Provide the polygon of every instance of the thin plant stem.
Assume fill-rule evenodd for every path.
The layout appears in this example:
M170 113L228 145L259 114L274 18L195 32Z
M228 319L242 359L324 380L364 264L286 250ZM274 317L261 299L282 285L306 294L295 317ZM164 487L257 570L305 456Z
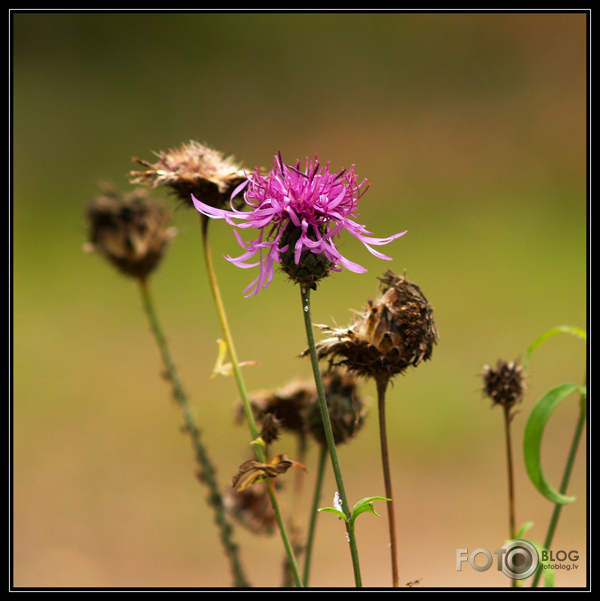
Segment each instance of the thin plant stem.
M204 257L210 286L232 368L242 402L243 408L253 441L257 440L259 435L247 394L239 363L233 341L219 287L212 259L212 255L208 237L208 219L202 215L201 220L202 244ZM303 587L298 566L289 537L286 530L277 498L273 481L269 477L267 488L281 536L294 578L297 587ZM266 457L262 445L258 444L253 444L256 457L259 462L265 463Z
M237 544L233 542L231 537L233 529L225 514L222 496L216 481L216 471L209 457L201 437L201 433L196 424L188 403L187 397L182 387L173 362L155 310L148 284L146 280L140 280L140 285L144 309L148 318L165 366L167 378L172 384L174 398L181 410L185 425L184 430L190 435L195 453L195 457L200 469L197 478L209 488L208 504L213 508L215 515L215 522L218 526L221 540L226 555L230 562L235 587L249 587L239 559Z
M581 437L585 426L586 418L586 396L582 393L580 404L580 411L563 476L559 491L562 494L566 494ZM559 504L555 504L544 543L544 548L549 551L554 536L563 505ZM537 569L532 582L532 588L536 587L541 576L542 568Z
M388 524L390 543L392 574L393 587L399 587L398 555L395 519L394 500L392 489L391 472L390 467L386 427L385 406L385 402L386 392L389 381L388 377L377 378L377 387L380 441L384 480L386 497L391 500L387 504Z
M504 412L504 427L505 433L508 485L509 524L510 540L515 539L516 535L515 500L514 471L513 466L513 457L511 435L511 424L513 416L510 405L503 406ZM517 588L517 583L516 579L512 579L512 587Z
M326 445L319 445L319 454L315 487L313 498L313 503L311 508L309 525L305 553L304 576L304 585L308 586L311 563L312 553L316 528L318 509L320 502L325 466L328 455L328 449Z
M350 518L350 510L347 499L338 458L321 377L312 327L310 299L310 288L300 285L302 305L302 309L314 378L316 386L320 410L327 442L328 449L338 489L338 493L342 502L342 509L346 517L346 526L354 572L356 587L362 587L362 580L360 570L358 552L356 542L353 522Z

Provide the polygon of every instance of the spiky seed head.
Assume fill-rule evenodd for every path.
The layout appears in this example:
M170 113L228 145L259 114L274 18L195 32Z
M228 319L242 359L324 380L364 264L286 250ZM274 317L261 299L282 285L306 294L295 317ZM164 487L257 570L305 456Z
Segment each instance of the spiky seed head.
M144 184L150 187L168 186L186 206L193 207L192 195L206 204L216 208L227 207L234 190L247 179L240 165L236 163L234 157L226 157L218 151L193 140L178 147L155 153L159 160L153 163L134 157L133 161L145 167L146 171L132 171L129 175L132 183Z
M483 379L483 390L485 395L491 399L494 405L500 405L509 409L515 406L522 400L525 388L523 367L516 361L509 362L498 360L495 367L486 364L482 375Z
M439 335L433 317L433 309L417 284L408 280L405 276L400 276L388 269L381 279L381 295L376 301L369 300L366 308L348 328L332 328L328 326L319 326L331 336L316 345L318 358L328 358L333 365L341 364L354 374L375 379L389 379L431 358L433 347L437 342Z

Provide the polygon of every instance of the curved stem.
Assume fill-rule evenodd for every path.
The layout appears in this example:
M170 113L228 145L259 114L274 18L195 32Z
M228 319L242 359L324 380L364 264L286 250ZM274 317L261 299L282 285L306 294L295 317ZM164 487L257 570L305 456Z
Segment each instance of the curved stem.
M385 489L385 496L391 500L387 503L388 523L390 542L393 587L399 587L398 556L397 547L394 502L392 490L391 474L386 429L385 404L386 389L390 380L386 377L377 379L378 408L379 418L379 425L381 452Z
M562 495L566 493L580 440L585 426L586 418L586 394L581 394L580 411L574 434L559 491ZM561 512L563 505L555 504L549 525L544 545L545 549L550 550L551 545ZM536 587L541 576L542 571L539 567L532 582L532 588Z
M144 308L149 320L166 369L167 376L173 387L173 395L182 412L185 424L185 431L189 433L195 452L196 460L200 468L197 478L209 488L208 504L215 510L215 522L219 529L221 539L226 555L230 561L235 587L248 587L238 555L238 545L231 540L233 528L227 519L221 494L216 481L216 471L203 444L200 431L197 427L188 405L187 399L180 382L154 308L149 288L145 280L139 280Z
M354 532L354 525L351 519L350 511L346 495L338 459L324 391L318 361L312 326L310 303L310 288L300 286L302 303L302 308L311 361L318 397L320 410L324 428L330 457L338 489L338 493L342 502L342 509L347 518L346 525L354 571L355 583L358 588L362 586L358 554Z
M305 553L304 576L304 584L308 587L311 557L315 534L318 511L318 507L320 502L325 465L328 454L327 446L320 444L319 451L318 468L315 489L313 499L313 504L311 508L309 526Z
M211 291L215 304L233 371L252 439L254 441L260 436L252 412L234 345L212 260L212 255L208 238L208 219L201 215L202 247ZM297 587L303 586L294 552L282 518L273 483L269 478L269 484L267 488L278 525L286 553L288 557ZM254 450L258 461L264 463L266 458L263 448L260 444L253 444Z

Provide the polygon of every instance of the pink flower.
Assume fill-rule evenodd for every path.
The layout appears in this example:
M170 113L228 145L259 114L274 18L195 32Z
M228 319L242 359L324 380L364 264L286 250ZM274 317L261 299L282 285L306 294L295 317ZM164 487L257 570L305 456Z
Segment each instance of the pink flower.
M249 296L268 286L273 276L275 263L281 263L281 254L293 250L293 260L297 266L307 252L324 257L333 271L341 271L342 267L357 273L364 273L366 269L342 256L334 242L344 230L358 238L371 253L381 259L392 260L372 247L386 244L406 233L402 232L386 238L373 238L364 226L355 222L358 199L367 191L368 185L361 192L366 180L358 185L353 166L336 174L329 171L329 163L324 167L319 164L316 154L314 162L306 159L305 170L301 171L299 160L295 166L285 165L279 153L274 160L272 169L266 176L257 169L232 193L232 199L242 191L250 211L225 210L209 206L192 196L193 205L201 213L211 218L224 219L231 225L240 229L252 228L258 231L258 238L247 243L235 229L234 233L244 252L238 258L225 257L238 267L247 268L259 266L259 275L243 292L249 291ZM293 228L295 235L289 236Z

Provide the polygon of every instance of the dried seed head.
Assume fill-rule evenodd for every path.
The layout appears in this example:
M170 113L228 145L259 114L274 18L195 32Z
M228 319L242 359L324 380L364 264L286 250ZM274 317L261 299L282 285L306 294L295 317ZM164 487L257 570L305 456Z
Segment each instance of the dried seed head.
M303 437L307 435L307 410L312 397L315 393L314 383L308 382L294 382L285 387L274 390L264 390L255 392L249 395L249 400L255 419L262 423L267 415L273 416L278 422L281 429ZM238 418L243 420L243 411L240 403L237 410Z
M262 420L260 436L267 446L279 438L281 427L281 421L271 413L266 413Z
M483 391L492 401L494 405L501 405L508 408L512 408L522 400L525 386L523 382L524 374L523 369L515 360L509 363L499 360L494 368L488 365L484 365L483 380Z
M322 375L323 385L330 420L335 444L345 443L357 435L364 424L366 412L363 399L359 393L355 377L349 373L343 373L337 370L332 370ZM316 441L323 445L327 444L318 399L315 392L308 414L308 423L311 434Z
M176 148L155 153L158 158L157 163L151 163L138 158L132 159L148 169L144 171L130 171L131 182L143 184L154 188L160 186L170 187L187 206L193 207L192 194L207 205L218 208L222 208L228 205L231 195L235 189L246 180L246 175L232 157L225 158L221 153L195 141L191 141Z
M317 354L319 358L328 358L332 364L341 364L357 375L379 379L388 379L403 372L410 366L416 366L421 362L431 358L433 347L439 337L433 318L433 310L418 285L388 269L381 279L381 296L375 301L370 301L364 311L349 328L338 329L325 326L319 326L330 334L329 338L317 344Z
M89 241L85 246L86 250L98 252L104 256L120 271L126 275L143 280L156 269L174 235L174 228L168 228L170 215L162 202L148 198L146 189L138 189L128 194L123 194L112 186L104 185L104 193L90 200L87 207L87 217L89 224Z
M224 496L223 500L226 511L240 524L255 534L265 534L269 535L274 532L277 524L275 515L265 482L259 482L251 486L242 490L232 489Z

